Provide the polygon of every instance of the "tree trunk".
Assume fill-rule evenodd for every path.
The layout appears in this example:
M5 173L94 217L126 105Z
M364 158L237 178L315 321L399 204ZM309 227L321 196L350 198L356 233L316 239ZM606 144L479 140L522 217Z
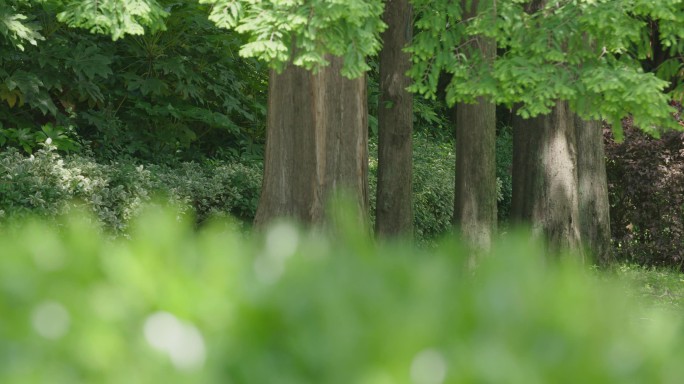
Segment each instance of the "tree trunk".
M455 154L456 152L454 211L453 222L469 244L477 250L485 251L489 249L497 227L496 172L496 105L481 97L475 104L460 103L456 107ZM493 39L478 36L470 45L468 49L475 50L490 62L494 60L496 53L496 45ZM488 1L468 1L463 0L464 17L474 16Z
M477 104L459 104L456 108L456 149L454 216L454 223L468 242L478 250L488 250L497 227L496 170L495 157L496 130L495 105L479 97Z
M550 114L525 120L516 115L514 119L513 191L512 214L514 221L530 225L534 234L545 238L552 252L571 251L583 259L579 226L577 157L574 115L569 109L567 102L559 101Z
M378 143L378 167L376 217L376 235L382 236L411 235L413 226L412 190L412 162L413 104L413 95L405 89L410 85L410 80L405 74L411 66L409 55L402 51L412 38L412 8L408 0L387 0L383 20L389 26L382 36L384 44L380 56L380 95L378 113L379 138Z
M349 80L339 74L342 64L342 58L331 57L329 66L315 74L294 66L289 66L280 74L271 71L269 86L267 137L264 165L264 181L255 220L255 226L263 226L275 218L282 217L295 219L305 224L317 224L325 220L325 204L334 192L342 189L355 200L360 214L366 214L368 205L367 169L368 165L366 84L365 77Z
M606 267L611 263L612 259L609 205L605 157L602 128L600 121L585 121L575 114L575 126L577 131L578 165L578 192L581 238L587 252L599 266Z

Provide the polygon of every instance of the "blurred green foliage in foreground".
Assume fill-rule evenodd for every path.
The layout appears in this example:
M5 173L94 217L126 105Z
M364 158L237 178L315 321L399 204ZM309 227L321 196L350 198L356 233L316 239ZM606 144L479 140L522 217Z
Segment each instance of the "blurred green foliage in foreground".
M279 224L259 235L244 235L225 223L213 223L199 230L172 211L152 210L136 222L128 239L109 239L99 234L89 218L66 217L58 228L36 221L10 227L0 235L0 383L256 383L425 384L458 383L680 383L684 377L684 334L679 314L649 308L632 300L619 283L570 264L545 262L542 249L521 236L507 236L474 272L464 267L465 251L452 240L426 251L401 243L374 244L352 221L341 218L335 237L302 232L287 224Z

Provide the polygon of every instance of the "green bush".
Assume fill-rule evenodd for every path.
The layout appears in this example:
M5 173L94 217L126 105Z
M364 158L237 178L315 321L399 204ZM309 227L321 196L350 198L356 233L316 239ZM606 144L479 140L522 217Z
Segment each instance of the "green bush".
M684 332L680 314L664 313L630 301L622 288L574 266L543 262L543 251L524 237L507 236L473 274L465 265L466 253L458 244L444 243L429 252L399 243L378 247L351 223L333 237L303 233L286 224L276 225L259 237L243 237L224 225L213 224L196 231L178 212L153 213L136 220L129 239L106 240L86 221L73 218L60 221L60 229L36 221L22 224L0 234L0 383L52 383L305 383L678 383L684 375Z
M259 165L236 164L220 162L202 165L194 163L181 163L173 167L165 165L139 165L130 160L124 159L104 165L84 156L60 156L53 145L45 144L29 158L13 148L0 153L0 174L4 175L0 183L0 215L5 216L39 215L46 218L53 218L82 204L95 215L104 227L116 233L126 233L130 220L140 213L141 206L155 196L162 196L184 209L195 213L197 222L202 222L210 217L231 215L250 222L254 215L261 185L262 170Z
M433 239L449 231L452 223L454 203L455 154L452 142L435 142L418 136L414 142L414 171L413 175L414 195L414 223L416 238L421 239Z
M236 163L223 163L219 162L214 164L182 163L174 167L154 165L150 167L157 179L158 185L164 187L172 202L180 202L193 209L197 216L197 220L201 222L212 216L232 216L251 223L255 215L261 187L262 175L261 165L251 165Z
M611 232L616 256L619 260L644 265L667 266L684 270L684 135L680 132L666 132L658 139L651 137L632 126L632 121L626 120L623 125L624 141L618 143L606 131L604 136L606 147L606 166L610 205Z
M84 155L60 155L54 146L43 144L30 158L13 148L0 153L0 169L6 175L0 184L0 215L11 216L33 214L54 217L73 208L75 199L88 206L104 226L118 233L126 232L129 220L139 212L141 205L155 196L162 197L188 211L193 211L200 223L213 216L232 216L251 223L255 215L262 182L262 165L257 162L234 163L222 161L188 162L168 164L140 164L124 157L104 164ZM453 143L434 140L417 134L414 140L414 226L416 239L431 240L450 230L453 212L454 164ZM499 187L499 206L510 206L510 165L505 162L496 162ZM377 142L370 141L369 191L371 221L374 221L377 165ZM510 140L510 135L497 143L499 152L505 152Z

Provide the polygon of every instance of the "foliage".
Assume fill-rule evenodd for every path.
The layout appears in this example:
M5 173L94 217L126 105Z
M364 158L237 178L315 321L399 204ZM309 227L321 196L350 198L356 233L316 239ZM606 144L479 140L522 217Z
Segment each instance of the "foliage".
M414 224L416 239L432 239L450 231L453 219L455 175L455 156L453 142L436 142L416 135L414 142L413 200L414 206Z
M121 233L127 230L130 219L138 214L142 203L147 202L154 196L162 197L182 207L186 212L195 212L197 222L203 222L209 218L231 216L250 223L255 215L262 182L262 164L257 162L235 162L215 161L174 163L170 165L139 163L125 158L103 163L83 154L64 156L57 153L55 145L42 143L33 156L28 157L12 149L0 153L0 170L8 176L0 184L0 208L6 216L25 216L31 214L52 218L77 206L76 199L88 206L108 229ZM434 239L450 230L453 211L454 161L453 145L417 134L414 138L414 225L416 238L423 240ZM377 142L370 140L370 187L371 217L374 213L377 164ZM500 205L510 205L510 184L505 173L511 167L504 164L497 167L504 169L504 179L499 180L498 200ZM505 148L505 141L498 144Z
M513 135L512 128L507 126L502 126L497 130L496 145L496 175L499 186L499 195L497 201L497 213L500 225L505 225L510 217L512 200L512 174L513 152Z
M75 132L73 126L66 127L58 126L48 123L42 126L39 132L33 132L27 128L13 128L3 129L0 122L0 146L6 146L23 149L27 153L31 153L38 147L49 139L50 143L60 150L65 152L80 151L81 145Z
M6 42L23 51L26 43L33 45L37 44L39 40L45 39L40 33L40 26L30 16L20 12L21 6L28 6L29 0L8 0L0 4L0 35Z
M125 230L130 219L139 212L142 203L150 199L151 185L149 172L144 171L142 167L136 167L132 164L113 164L109 166L102 166L88 159L79 157L63 158L55 152L56 148L49 143L30 157L26 157L16 151L10 150L1 154L0 167L4 176L0 184L0 209L9 217L33 215L37 214L47 219L53 218L72 209L80 203L85 203L88 207L108 229L118 232Z
M11 0L1 7L0 37L4 38L0 97L11 109L1 114L7 128L35 130L35 121L46 123L35 112L49 115L54 125L84 127L97 152L109 148L151 158L162 152L183 151L203 137L204 151L216 155L218 148L207 143L225 143L250 157L258 157L263 136L265 73L252 61L238 60L232 52L262 59L277 69L290 62L313 70L326 63L326 54L344 55L344 74L355 78L370 68L366 57L379 51L383 4L381 0L305 1L202 0L209 8L193 3L168 0L84 1L43 0L39 2ZM412 47L414 91L434 97L440 74L447 72L452 78L446 89L447 102L470 101L481 94L500 104L520 103L523 117L545 113L557 99L566 99L585 119L602 117L613 123L631 113L637 126L657 136L661 127L678 127L670 118L666 80L678 79L680 68L675 59L684 47L680 42L682 14L678 1L648 3L636 0L548 2L545 8L533 11L524 1L503 2L494 10L485 6L477 16L463 21L459 2L415 0L417 33ZM467 42L478 33L496 40L502 55L487 66ZM644 72L642 64L653 57L656 45L670 57ZM116 44L77 30L67 30L56 20L121 40ZM438 118L419 100L416 108L429 125L441 125ZM211 22L244 34L246 40L216 31ZM619 138L621 125L612 124ZM37 44L47 38L49 44Z
M147 168L156 176L156 182L165 188L172 201L191 208L197 216L196 220L202 222L211 217L233 217L251 223L255 215L262 182L262 170L260 164L251 164L215 162L201 165L197 163L183 163L176 167L152 165Z
M680 133L668 133L663 135L661 139L655 139L644 135L631 126L631 120L625 120L625 139L623 143L615 143L608 134L606 138L607 174L609 186L611 229L618 257L628 261L651 265L668 265L681 268L684 264L684 135Z
M199 224L211 217L229 215L250 222L256 211L256 205L261 185L261 166L218 162L201 166L195 163L181 163L174 168L161 165L138 165L127 159L103 164L83 156L60 156L53 145L46 144L33 155L28 157L12 149L0 153L0 174L4 176L0 181L0 216L21 217L37 215L49 220L78 207L84 208L97 217L101 226L114 233L121 234L126 233L131 219L139 215L143 204L149 202L153 196L162 196L179 205L185 212L193 212Z
M91 32L109 35L115 40L122 38L125 34L143 35L146 27L156 30L164 28L163 19L168 16L168 12L157 0L67 0L63 11L58 14L58 20L72 27L79 27L87 29Z
M671 59L683 51L681 24L684 18L679 1L649 2L638 0L611 1L607 0L547 2L508 1L499 3L483 1L474 17L464 19L459 2L413 0L418 16L416 23L417 33L409 50L414 64L411 73L416 82L412 88L420 94L435 95L440 74L446 72L452 78L445 91L448 104L458 101L470 102L483 95L500 104L521 104L518 112L524 117L547 113L557 99L568 100L575 111L588 120L602 118L610 121L620 136L620 119L631 113L638 126L654 135L660 133L659 127L677 128L670 118L669 98L664 92L669 83L656 77L677 78L680 69L674 60L659 62L655 73L644 71L641 63L666 49ZM248 39L239 49L243 56L259 58L280 71L288 62L314 70L327 63L326 54L344 57L343 75L357 78L370 68L366 63L367 57L375 54L380 48L379 36L385 26L381 19L384 3L379 0L312 0L302 1L280 0L200 0L200 4L211 4L209 19L220 27L233 29ZM143 34L146 26L152 31L165 28L164 18L176 8L198 8L193 4L152 0L126 0L123 5L113 1L71 1L43 0L42 4L50 5L59 11L59 19L71 25L110 35L115 39L127 34ZM489 65L469 40L478 35L494 39L503 54ZM17 6L27 2L14 0L7 9L8 16L21 15ZM18 27L4 29L3 36L16 44Z
M668 104L670 97L664 92L669 83L642 69L642 61L653 55L653 45L660 44L676 56L684 50L681 26L684 20L680 1L647 2L638 0L554 1L532 3L545 5L534 10L528 1L481 2L481 11L473 18L463 19L459 2L445 1L415 0L418 16L414 41L410 49L414 65L410 72L416 82L412 88L416 92L434 97L441 72L451 74L451 81L446 89L446 102L473 102L477 96L486 96L498 104L520 105L518 112L523 118L548 113L557 100L568 100L575 111L588 120L603 118L612 124L617 138L621 136L619 120L631 114L636 125L655 136L664 127L679 128L670 117L672 109ZM490 65L470 42L478 34L495 40L501 54ZM650 27L657 22L660 32L653 42Z
M681 318L639 305L626 298L623 288L597 278L574 266L543 262L543 248L530 244L528 237L511 237L495 246L491 257L484 259L474 276L466 266L467 251L456 243L445 243L430 252L402 244L375 245L353 220L343 225L335 237L303 233L284 223L270 228L263 237L245 238L224 225L213 225L196 232L178 212L150 212L134 224L130 240L106 240L82 214L60 221L60 228L32 221L0 234L0 311L3 315L0 337L0 381L10 383L139 382L158 383L218 382L245 383L466 383L505 382L528 383L675 383L684 375L684 335Z
M420 95L414 95L413 113L414 117L414 131L419 134L424 136L433 138L438 141L447 142L452 140L454 127L449 119L449 114L452 113L452 109L448 108L443 100L432 99L426 98Z
M41 125L50 124L56 127L74 127L78 134L99 157L112 160L123 154L157 162L169 161L173 158L196 159L203 155L251 159L262 157L265 123L266 78L265 67L254 60L240 59L236 54L243 41L235 34L220 30L207 19L207 9L193 3L173 3L168 6L172 12L165 21L165 31L148 30L144 36L125 36L116 42L81 30L69 29L56 20L54 3L48 2L43 6L36 4L20 8L41 26L46 42L18 51L8 44L0 45L3 54L0 60L0 120L5 128L36 134ZM91 2L70 2L73 7L91 7ZM18 145L11 141L5 145Z
M386 28L380 17L384 9L382 0L317 0L301 1L279 0L200 0L200 3L211 4L212 10L209 18L220 27L233 29L248 36L248 42L240 48L240 54L245 57L255 57L268 63L277 70L282 70L288 63L314 70L329 63L325 57L329 54L343 57L344 63L342 74L352 78L360 76L370 68L366 63L366 58L378 52L380 47L379 34Z

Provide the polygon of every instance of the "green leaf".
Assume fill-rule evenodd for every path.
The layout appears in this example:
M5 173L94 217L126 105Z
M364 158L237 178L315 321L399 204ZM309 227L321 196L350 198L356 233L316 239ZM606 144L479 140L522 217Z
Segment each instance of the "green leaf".
M65 10L57 15L58 20L70 26L88 29L90 32L111 35L113 40L118 40L127 34L136 35L143 35L146 27L154 31L165 29L164 19L168 16L168 12L155 0L67 0Z
M40 33L40 25L32 20L27 16L18 12L12 5L2 1L0 4L0 34L10 41L11 44L23 51L24 47L23 43L26 42L32 45L37 45L38 40L44 40L44 38Z
M79 42L73 51L72 55L66 59L66 65L70 68L79 76L83 76L89 80L93 80L97 77L106 78L113 73L110 67L112 60L111 55L104 55L96 45L87 45L83 42Z

